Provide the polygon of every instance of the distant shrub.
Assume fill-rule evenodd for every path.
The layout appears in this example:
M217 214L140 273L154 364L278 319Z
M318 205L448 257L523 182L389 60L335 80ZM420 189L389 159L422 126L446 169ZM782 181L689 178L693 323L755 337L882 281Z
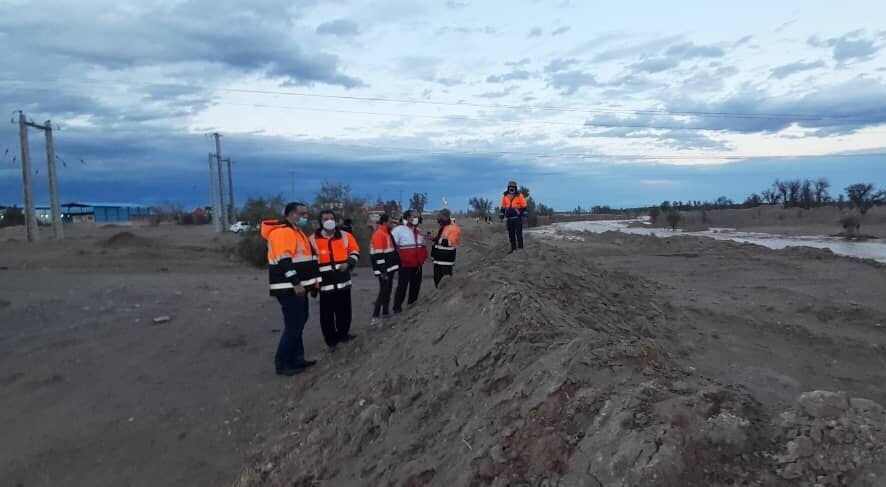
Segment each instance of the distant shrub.
M652 207L654 208L650 208L649 213L650 218L653 223L656 223L659 216L660 216L661 210L657 207Z
M850 235L854 235L860 232L860 228L861 222L859 217L855 215L848 215L839 220L844 230L845 234Z
M240 258L254 267L263 268L267 266L267 255L268 249L266 241L262 238L260 234L256 232L250 232L240 238L237 248L237 253Z
M674 231L681 221L683 216L677 211L672 211L667 214L667 222Z

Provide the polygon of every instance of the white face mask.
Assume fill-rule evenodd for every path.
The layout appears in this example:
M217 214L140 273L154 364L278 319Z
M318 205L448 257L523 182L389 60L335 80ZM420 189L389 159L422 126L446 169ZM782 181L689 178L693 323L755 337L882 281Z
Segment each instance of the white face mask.
M327 220L323 222L323 228L328 231L331 231L335 229L336 225L335 221L333 220Z
M415 226L419 225L420 221L419 218L413 218L412 220L412 224Z

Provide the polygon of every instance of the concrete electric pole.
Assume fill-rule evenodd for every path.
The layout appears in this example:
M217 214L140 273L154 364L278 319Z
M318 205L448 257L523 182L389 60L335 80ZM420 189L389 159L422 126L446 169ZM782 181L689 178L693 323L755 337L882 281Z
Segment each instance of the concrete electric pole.
M56 169L51 120L47 120L43 126L26 120L25 113L19 111L20 139L22 153L23 187L27 238L29 242L36 242L39 237L35 206L31 189L30 156L28 137L28 126L41 130L45 132L49 186L51 207L51 220L53 231L53 238L57 240L63 240L63 226L58 196Z
M215 156L217 165L219 208L220 211L219 216L224 225L230 225L228 222L228 217L226 209L224 185L224 180L223 176L224 172L222 161L221 151L220 134L216 132L213 135L215 139L216 151Z
M22 156L23 186L27 240L34 243L39 239L38 234L36 214L31 187L31 180L30 157L28 138L28 123L23 112L19 111L20 141Z
M233 224L236 219L236 209L234 199L233 185L232 178L232 162L230 158L226 159L227 165L228 187L228 201L229 207L228 211L229 225L233 225Z
M209 170L209 181L211 202L213 214L212 218L216 233L223 233L224 229L218 202L218 191L216 187L216 182L217 178L216 173L216 164L214 154L210 153L208 154Z

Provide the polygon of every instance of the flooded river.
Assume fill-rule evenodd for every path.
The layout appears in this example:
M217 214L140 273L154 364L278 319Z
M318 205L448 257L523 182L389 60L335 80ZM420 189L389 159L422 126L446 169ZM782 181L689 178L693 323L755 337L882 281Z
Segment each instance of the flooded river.
M782 249L788 247L808 247L829 249L836 254L871 259L886 263L886 243L879 241L855 242L836 237L824 236L792 236L764 233L742 232L727 228L714 228L704 231L693 232L673 231L667 229L630 226L642 223L642 220L611 220L607 221L589 221L557 223L552 226L556 229L601 233L609 231L617 231L623 233L664 237L681 236L695 236L755 244L774 249Z

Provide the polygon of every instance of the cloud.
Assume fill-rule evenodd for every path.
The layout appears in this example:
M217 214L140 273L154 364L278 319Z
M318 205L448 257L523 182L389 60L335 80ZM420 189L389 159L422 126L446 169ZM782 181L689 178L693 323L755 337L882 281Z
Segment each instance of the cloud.
M628 67L635 73L643 72L648 73L657 73L669 70L679 66L681 59L673 57L661 57L657 58L651 58L633 64Z
M659 53L667 46L683 39L682 34L673 36L658 38L643 42L611 48L598 53L591 59L598 63L631 58L650 57ZM615 37L615 39L626 37L623 35L620 37Z
M343 37L357 36L360 32L358 24L350 20L344 19L338 19L333 21L322 23L317 27L316 31L318 34L329 35L333 35Z
M856 30L835 38L826 39L822 39L817 36L813 36L807 41L810 46L817 47L828 47L832 49L832 55L835 61L841 64L864 61L870 60L878 51L884 47L884 43L877 43L875 39L864 37L865 31L861 30Z
M753 35L748 35L743 37L737 41L733 44L733 47L739 47L744 45L751 41L754 37Z
M216 64L237 71L283 78L291 85L307 85L319 83L355 88L365 84L361 79L342 73L339 57L315 48L305 49L292 33L292 18L286 5L264 2L243 6L235 2L201 0L169 4L165 9L129 8L121 4L113 7L87 3L70 9L46 11L39 5L0 6L0 29L15 41L15 48L45 59L54 58L56 66L77 63L113 70L162 65L187 64Z
M527 38L532 38L541 36L543 32L541 28L539 27L535 27L531 29L527 35Z
M449 87L457 86L458 85L463 84L463 81L459 79L451 78L447 78L443 77L445 78L439 78L435 81L442 85Z
M554 36L558 36L567 33L572 28L569 26L562 26L552 31L551 35Z
M530 78L531 74L527 71L520 69L514 69L513 71L500 75L491 75L487 77L486 81L489 83L499 83L517 80L526 80Z
M769 133L781 131L793 125L816 129L828 129L830 134L848 134L866 127L886 124L886 85L877 80L860 78L838 84L824 87L800 97L774 97L763 91L745 91L716 102L702 102L692 101L684 97L668 102L667 109L671 111L730 114L739 114L734 116L694 117L690 120L652 120L656 124L664 123L670 128L700 127L713 130L727 130L745 133Z
M528 58L524 58L517 61L510 62L506 62L505 65L513 67L520 67L526 65L530 63L530 58L526 57Z
M683 43L672 45L666 50L663 56L655 57L651 57L632 64L628 67L635 73L657 73L669 70L677 67L684 61L697 58L715 58L724 56L725 52L722 48L715 46L697 45L691 42Z
M545 67L544 70L547 73L552 73L565 70L574 64L575 64L579 61L573 58L567 59L562 58L552 59Z
M440 36L450 34L458 34L462 35L477 34L493 35L497 33L497 29L492 26L487 25L485 26L474 27L464 26L445 26L441 27L436 31L436 35Z
M697 45L691 42L680 43L667 48L666 55L682 59L703 58L713 58L725 56L724 50L718 46L706 45Z
M432 82L436 80L438 66L444 61L440 58L431 56L403 56L398 61L400 70L415 78Z
M591 74L575 70L572 71L560 72L551 75L548 81L548 85L558 90L565 95L571 95L575 93L583 87L590 86L598 86L596 78Z
M451 0L447 0L445 4L445 5L448 9L452 9L454 10L466 8L468 4L464 2L455 1Z
M787 77L800 72L812 70L824 67L827 65L822 61L817 61L815 62L797 62L784 65L774 68L770 74L770 78L783 79Z
M478 97L487 98L502 98L507 96L514 92L517 88L517 86L511 86L501 91L493 92L488 92L477 95Z
M774 31L774 32L779 33L785 30L796 23L800 20L799 18L795 18L782 24L777 27Z

